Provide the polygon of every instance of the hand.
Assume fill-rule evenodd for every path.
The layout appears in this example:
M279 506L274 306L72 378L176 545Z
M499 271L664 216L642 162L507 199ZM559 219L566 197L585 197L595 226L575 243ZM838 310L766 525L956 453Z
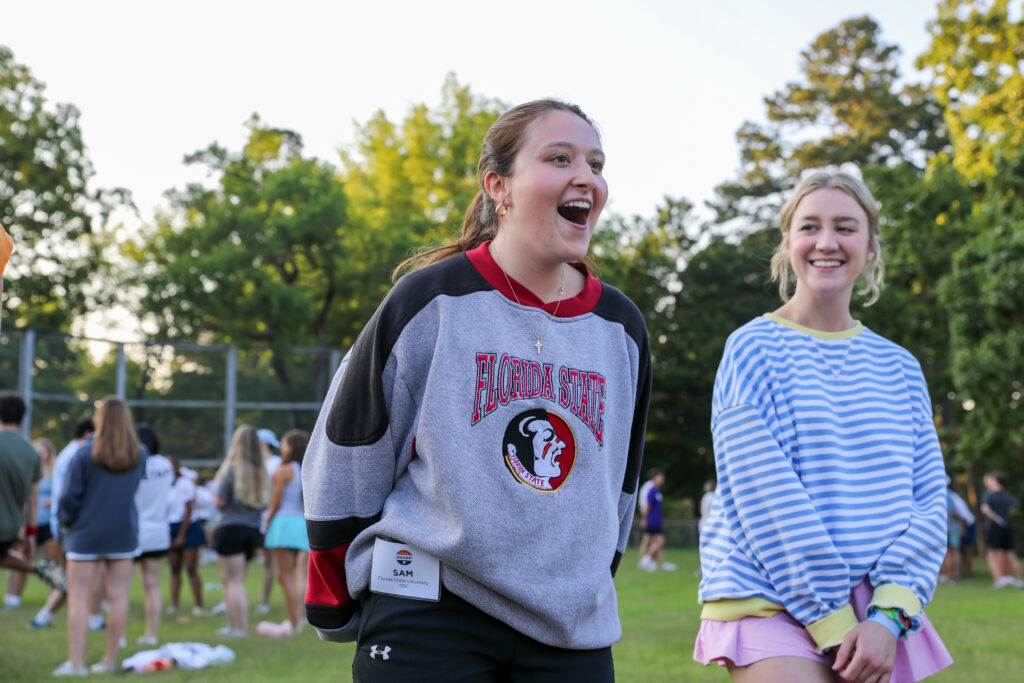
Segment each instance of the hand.
M174 549L179 549L183 547L184 543L184 538L177 537L172 540L171 547Z
M836 654L833 668L846 683L889 683L897 649L897 639L882 625L866 620L846 634Z

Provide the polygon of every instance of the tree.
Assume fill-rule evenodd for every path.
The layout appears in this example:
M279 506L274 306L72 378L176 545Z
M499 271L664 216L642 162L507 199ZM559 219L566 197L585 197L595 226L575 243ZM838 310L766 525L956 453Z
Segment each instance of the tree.
M266 126L255 116L249 121L250 138L242 152L231 152L215 144L186 157L186 162L205 164L216 183L211 187L195 184L170 194L174 209L128 251L143 273L131 282L142 287L141 309L162 335L172 339L270 345L271 365L284 401L293 401L300 386L292 379L298 368L288 360L290 348L306 345L349 347L391 286L391 270L418 247L451 239L476 189L475 165L484 134L500 111L500 104L475 96L450 75L443 89L441 106L435 111L422 104L413 106L401 125L394 125L379 111L357 130L355 146L342 154L342 171L303 155L301 137L293 131ZM318 397L324 393L327 366L324 355L316 381Z
M741 151L741 177L716 187L717 198L710 203L721 224L741 217L746 225L758 228L772 225L781 203L780 195L794 186L804 169L853 163L863 165L910 164L922 172L930 158L948 144L940 106L928 90L917 84L901 84L898 65L899 47L881 40L879 24L866 15L845 21L819 36L801 53L800 70L804 77L765 98L767 125L745 122L736 135Z
M954 166L968 177L991 176L995 171L995 161L1000 151L1014 151L1024 146L1024 21L1018 9L1016 22L1009 21L1009 0L941 0L937 18L928 25L932 40L928 50L917 59L917 68L928 69L933 73L932 90L939 104L943 107L953 149Z
M916 168L905 165L866 167L863 177L881 206L881 231L886 284L879 300L873 307L861 308L855 313L864 323L910 351L920 363L928 383L933 405L940 408L940 428L947 439L947 456L954 452L959 441L952 404L948 396L955 389L949 366L954 344L950 338L948 309L941 295L941 283L951 269L955 252L970 235L965 220L974 205L973 191L943 154L934 159L928 171L922 175Z
M460 233L464 212L479 189L476 168L482 142L489 128L506 107L498 101L473 95L468 86L461 86L453 74L448 74L442 89L442 104L433 111L423 103L412 106L400 125L389 121L383 111L376 112L366 124L357 127L355 145L342 154L343 176L351 226L361 237L357 246L364 274L374 283L381 283L377 289L366 289L365 294L375 307L388 287L387 275L416 248L447 242Z
M351 333L357 322L339 315L339 302L356 295L362 285L353 256L346 251L346 204L343 189L332 166L302 156L302 139L292 131L265 126L255 115L249 122L250 137L243 151L234 153L214 144L185 158L188 163L203 163L218 180L212 189L196 183L170 195L177 213L164 217L128 251L143 268L134 283L142 286L141 312L157 325L160 335L173 339L269 345L273 351L272 367L286 402L296 398L286 358L293 345L333 343Z
M1024 392L1024 355L1021 344L1024 328L1020 313L1024 308L1024 149L1009 155L999 155L994 159L993 174L973 211L965 220L973 237L957 250L949 277L943 282L942 297L949 309L952 344L951 371L956 387L957 413L963 425L959 456L965 465L986 470L1001 468L1018 476L1024 474L1021 464L1024 453L1024 424L1021 419L1021 397Z
M87 285L97 268L100 245L92 225L105 220L116 205L124 200L124 191L92 191L88 185L93 173L78 123L79 111L70 104L49 105L45 98L45 87L24 65L17 63L11 50L0 45L0 221L15 240L16 248L7 272L7 306L11 311L13 325L65 331L73 319L88 309Z
M711 396L718 363L728 334L758 314L776 308L777 296L767 281L767 262L778 236L777 230L758 231L740 240L728 240L708 225L699 225L688 200L666 198L652 218L609 216L592 240L592 249L600 268L601 279L623 290L644 313L652 350L653 384L647 428L644 464L666 469L670 488L697 502L704 481L714 474L710 429Z

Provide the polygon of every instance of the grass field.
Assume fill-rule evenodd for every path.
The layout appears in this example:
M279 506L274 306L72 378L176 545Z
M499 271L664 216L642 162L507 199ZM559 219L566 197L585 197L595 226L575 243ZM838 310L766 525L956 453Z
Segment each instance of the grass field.
M625 682L728 681L727 675L716 667L705 668L690 660L698 623L699 609L696 600L696 551L669 551L669 559L679 564L679 572L650 574L637 570L635 550L626 556L617 579L624 638L613 648L618 679ZM927 612L957 661L953 667L929 680L941 683L1024 680L1024 590L1014 589L993 590L987 575L977 566L974 579L941 588ZM197 641L228 645L237 653L236 663L195 672L173 670L149 675L168 682L188 680L259 681L296 680L305 682L349 680L353 646L322 643L310 628L290 640L273 640L254 635L242 640L220 640L213 632L227 622L225 616L197 618L179 615L165 617L160 631L161 641ZM30 580L22 608L0 611L0 679L26 681L47 680L54 667L66 658L66 612L61 610L53 628L32 632L27 625L44 598L44 589L38 581ZM125 657L143 648L133 643L143 630L141 588L135 580L127 631L128 647L121 653ZM87 663L98 662L104 649L104 633L89 633ZM285 618L281 590L275 586L269 618L279 622ZM252 564L248 582L250 596L257 595L263 567ZM204 582L220 582L216 566L203 566ZM218 602L220 590L207 590L205 595L207 606ZM186 614L192 607L188 591L183 592L182 605Z

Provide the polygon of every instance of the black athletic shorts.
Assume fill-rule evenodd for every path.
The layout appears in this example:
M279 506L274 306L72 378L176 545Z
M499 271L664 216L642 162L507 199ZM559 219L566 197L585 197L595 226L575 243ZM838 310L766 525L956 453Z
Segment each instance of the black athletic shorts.
M134 558L134 562L138 563L146 559L159 559L168 556L170 549L167 549L148 551L141 553Z
M361 606L361 616L353 667L354 683L390 683L395 681L526 682L557 681L561 683L606 683L615 681L611 647L588 650L572 650L546 645L518 632L442 588L441 600L437 602L401 598L367 592Z
M257 528L244 525L228 525L219 527L214 531L213 546L218 555L228 556L244 553L247 561L252 560L262 543L262 536Z
M990 521L986 524L985 533L985 538L986 548L990 550L1001 550L1012 551L1014 547L1012 531L1009 526L1003 527Z

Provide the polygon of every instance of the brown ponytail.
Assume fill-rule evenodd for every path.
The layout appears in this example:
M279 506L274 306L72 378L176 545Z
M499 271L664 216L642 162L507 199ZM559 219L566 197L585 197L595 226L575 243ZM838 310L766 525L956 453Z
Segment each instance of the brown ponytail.
M395 280L402 274L473 249L496 236L498 229L495 203L483 186L485 176L492 171L503 177L511 177L514 161L522 145L527 129L532 122L549 111L565 111L578 115L597 131L595 125L578 106L552 98L545 98L518 105L501 115L488 131L483 142L478 167L478 182L480 189L466 211L461 238L442 246L428 247L402 262L393 272L391 279Z

